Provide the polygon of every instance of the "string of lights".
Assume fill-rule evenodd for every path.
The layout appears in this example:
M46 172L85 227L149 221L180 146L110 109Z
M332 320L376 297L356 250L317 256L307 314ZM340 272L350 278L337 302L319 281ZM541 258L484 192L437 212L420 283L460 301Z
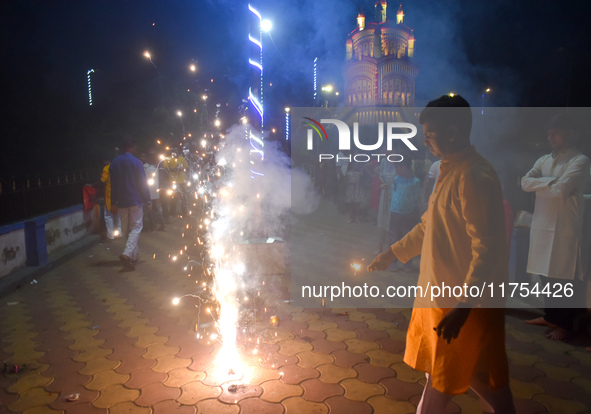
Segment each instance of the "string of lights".
M87 71L87 80L88 92L89 106L93 106L92 91L91 78L91 74L95 72L94 69L91 69Z
M255 85L249 87L248 98L256 112L257 116L257 120L253 120L252 124L249 128L247 135L251 148L250 150L251 178L264 175L258 166L259 163L264 161L264 146L262 133L264 125L263 88L263 50L262 43L263 21L261 14L249 3L248 8L251 13L256 19L256 23L254 26L258 28L258 39L254 37L249 33L248 36L250 43L255 46L254 50L258 52L258 56L254 57L259 60L252 58L248 59L249 64L256 72L259 75ZM260 131L254 130L256 126L260 126Z

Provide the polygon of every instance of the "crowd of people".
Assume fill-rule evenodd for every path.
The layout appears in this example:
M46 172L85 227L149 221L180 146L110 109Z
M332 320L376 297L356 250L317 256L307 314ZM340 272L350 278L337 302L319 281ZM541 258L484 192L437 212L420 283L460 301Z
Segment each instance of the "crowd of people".
M320 165L316 172L316 186L320 193L334 200L339 210L349 216L348 222L373 221L380 230L378 243L379 253L367 271L401 270L412 272L412 259L420 256L421 266L417 284L422 287L448 285L454 286L507 283L510 246L512 240L514 216L510 203L503 197L503 187L493 166L470 144L472 117L469 105L461 96L441 96L430 103L420 114L427 149L436 159L414 160L402 151L392 151L402 155L400 162L354 162L356 152L341 151L333 164ZM589 300L588 265L583 254L583 234L584 192L591 179L590 160L576 148L576 121L566 113L551 118L547 125L548 139L552 152L538 159L521 181L521 190L535 194L527 270L533 281L540 281L543 288L571 283L573 295L558 300L552 295L543 295L547 304L543 315L525 322L547 328L546 337L552 340L567 340L575 334L582 315L591 307ZM515 413L509 382L508 362L505 347L505 309L488 305L477 299L463 296L425 304L422 298L416 298L407 337L404 361L410 366L426 373L426 385L416 413L443 413L452 395L464 393L470 388L479 396L485 412Z
M428 153L423 158L417 158L403 147L398 146L389 151L385 151L386 155L397 154L395 163L382 156L379 162L376 157L365 163L352 161L360 151L340 151L333 163L323 161L318 165L315 176L316 187L319 193L333 200L340 212L348 215L348 223L373 222L378 228L377 252L381 252L387 247L398 241L418 223L423 213L427 210L429 198L435 189L440 172L441 160ZM510 246L513 229L514 214L510 203L504 198L505 224L507 243ZM415 271L411 262L399 268L395 263L389 270L394 272L398 271L411 272Z
M334 164L321 163L315 175L316 187L321 194L332 197L341 212L348 214L349 223L374 220L380 231L376 246L380 252L368 267L368 271L413 271L412 260L420 255L421 265L417 284L423 288L431 286L474 286L507 284L509 252L514 217L494 167L470 143L472 116L469 104L460 96L445 95L429 103L420 115L426 147L435 158L413 159L398 147L390 153L400 155L396 163L384 157L378 162L354 162L356 153L340 152ZM505 346L505 309L487 305L487 298L465 295L434 299L416 297L408 330L404 361L413 368L426 373L426 385L417 409L422 414L443 413L451 397L471 389L479 396L485 412L515 413L509 382L508 361ZM528 273L539 276L547 285L569 281L573 286L574 296L562 302L548 299L542 316L525 322L548 328L547 338L554 340L566 340L574 333L576 320L588 307L582 248L584 191L590 179L590 160L576 148L574 121L567 115L557 115L548 123L548 140L553 152L540 158L521 181L522 190L536 194L529 250ZM111 239L121 232L127 243L120 257L126 269L133 270L138 258L138 240L142 229L163 230L166 222L176 211L172 196L176 191L182 214L184 192L188 186L192 163L176 153L160 159L154 151L135 157L136 144L127 139L122 146L124 152L105 166L101 180L104 184L106 237Z

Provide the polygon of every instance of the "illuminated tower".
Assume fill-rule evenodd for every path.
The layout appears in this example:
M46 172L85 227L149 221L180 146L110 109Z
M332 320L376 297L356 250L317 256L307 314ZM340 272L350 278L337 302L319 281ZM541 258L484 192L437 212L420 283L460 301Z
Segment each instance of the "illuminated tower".
M345 91L345 103L349 106L413 106L415 101L415 81L418 71L412 60L414 53L414 37L413 30L404 24L404 13L401 4L396 15L396 21L387 20L387 1L379 0L375 3L376 22L367 22L363 13L359 13L357 20L357 27L350 33L346 42L346 61L343 68Z

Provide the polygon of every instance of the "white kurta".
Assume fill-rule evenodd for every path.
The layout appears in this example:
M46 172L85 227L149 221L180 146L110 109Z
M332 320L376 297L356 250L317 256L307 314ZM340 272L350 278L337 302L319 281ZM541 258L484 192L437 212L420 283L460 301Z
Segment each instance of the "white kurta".
M150 193L151 200L159 199L159 194L158 190L159 186L159 181L158 170L156 166L151 164L146 163L144 166L145 171L148 182L148 186Z
M522 179L521 183L524 191L536 193L535 207L532 221L527 272L555 278L571 280L582 279L581 252L582 223L584 206L583 191L590 175L590 160L573 147L561 152L546 155L537 160L532 168Z

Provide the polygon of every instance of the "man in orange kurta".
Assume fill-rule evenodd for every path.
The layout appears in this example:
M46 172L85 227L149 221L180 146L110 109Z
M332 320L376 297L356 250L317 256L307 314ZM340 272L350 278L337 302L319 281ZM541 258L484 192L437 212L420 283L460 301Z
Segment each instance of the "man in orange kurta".
M394 261L406 262L420 254L421 264L418 285L425 289L429 286L455 286L482 287L507 281L507 254L501 185L492 165L470 146L470 134L472 119L470 107L464 99L457 95L453 97L443 96L427 105L420 118L425 136L425 144L434 155L441 158L440 176L421 222L401 240L379 255L368 267L368 271L385 270ZM488 289L482 298L458 297L416 298L408 331L404 361L412 367L427 374L427 383L416 413L443 413L451 395L465 393L470 387L479 395L485 412L510 414L515 412L510 389L504 331L504 309L491 308L490 294Z

